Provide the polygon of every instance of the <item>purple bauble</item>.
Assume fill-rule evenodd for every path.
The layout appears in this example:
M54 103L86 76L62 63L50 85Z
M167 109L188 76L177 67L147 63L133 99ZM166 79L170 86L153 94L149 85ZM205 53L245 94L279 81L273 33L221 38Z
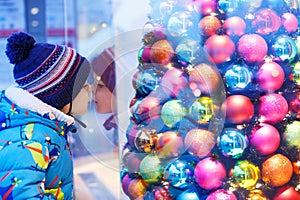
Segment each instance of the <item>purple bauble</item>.
M268 155L276 151L278 148L280 144L280 135L278 130L273 126L269 124L263 123L254 127L251 134L249 138L251 146L263 155Z
M221 162L210 157L206 158L205 158L199 162L196 166L194 171L195 179L199 186L204 189L208 190L215 189L221 186L222 186L223 181L226 177L226 170L222 162Z
M256 77L256 80L260 87L260 88L264 90L264 91L273 92L279 89L282 85L285 77L284 72L281 66L275 62L265 62L264 64L260 66L259 70Z
M238 53L243 57L246 62L251 63L262 62L267 54L268 50L268 46L264 38L261 36L257 34L244 34L239 40L237 50L238 48Z
M223 189L219 189L209 194L206 200L237 200L236 195L235 197L234 193L227 191Z
M130 175L126 174L122 179L121 182L121 186L123 191L127 196L128 194L128 188L130 183L133 179L128 176Z
M288 112L288 104L286 100L282 95L274 93L270 94L267 94L260 97L259 109L259 113L260 119L263 122L274 124L281 122L286 116Z

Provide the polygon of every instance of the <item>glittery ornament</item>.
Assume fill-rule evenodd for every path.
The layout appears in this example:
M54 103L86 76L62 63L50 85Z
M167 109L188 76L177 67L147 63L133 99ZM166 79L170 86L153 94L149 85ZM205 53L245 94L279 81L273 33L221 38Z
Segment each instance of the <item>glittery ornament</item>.
M253 117L254 113L254 107L250 99L247 97L243 95L230 95L232 96L228 96L224 102L222 104L222 110L227 119L231 122L237 124L241 124L248 121Z
M282 95L274 93L270 94L268 94L264 95L259 98L260 103L259 104L258 113L261 121L269 123L274 124L281 122L286 116L288 112L288 104L286 100Z
M281 66L278 64L274 62L265 62L265 63L261 65L256 75L256 80L262 90L269 92L273 92L277 90L281 87L284 82L285 76L284 72Z
M157 182L162 178L162 168L161 163L157 155L153 154L148 154L147 156L143 158L140 164L140 172L141 176L143 179L147 184Z
M215 189L221 186L222 186L222 182L226 177L226 170L222 162L221 162L210 157L208 157L199 161L195 168L194 173L196 182L200 187L205 189L208 190Z
M286 141L287 145L291 147L294 146L300 148L300 121L294 121L287 125L283 135L284 141Z
M204 48L206 49L208 53L211 57L213 62L214 62L217 64L221 64L221 63L230 61L233 54L235 50L235 45L234 43L229 36L225 35L213 35L209 37L205 42Z
M189 131L188 132L184 139L184 143L185 147L190 154L200 157L203 157L209 154L215 144L215 138L213 133L207 130L203 129L193 129Z
M249 136L251 146L257 150L257 151L263 155L268 155L276 151L278 148L280 144L280 135L278 130L273 126L269 124L263 123L256 125L252 131L250 137Z
M299 191L296 191L294 187L290 186L286 186L279 188L276 192L276 193L273 199L274 200L296 200L300 199L300 195Z
M227 191L223 189L219 189L215 191L211 193L210 193L206 199L207 200L237 200L237 199L234 193L229 191Z
M224 76L225 80L226 86L230 91L238 91L244 89L251 83L252 79L252 75L250 71L248 66L245 64L232 64L227 70Z
M194 184L194 172L195 166L191 165L189 161L183 158L179 158L179 159L172 161L166 165L166 167L164 169L164 177L166 180L168 182L174 187L182 189L185 189L189 187L190 185Z
M150 59L152 63L152 64L167 65L171 60L174 55L174 50L172 46L168 40L163 39L156 42L151 46L150 55Z
M241 157L248 144L248 141L247 136L244 135L243 132L237 129L233 128L225 128L220 135L218 139L218 145L220 150L224 156L234 158L236 159Z
M215 104L214 106L213 101L210 97L202 96L195 101L189 109L189 114L197 121L201 124L205 124L209 123L210 119L211 119L215 112Z
M158 136L158 140L156 149L158 157L161 158L167 158L176 157L180 156L183 152L183 142L182 138L179 134L178 132L172 131L169 131L161 133Z
M246 160L239 160L235 165L233 169L233 177L234 181L237 185L241 187L250 189L251 188L255 185L260 178L260 171L259 167L250 162Z
M238 16L233 16L226 19L223 24L223 28L226 30L226 34L232 36L241 36L245 33L246 25L245 21L240 17Z
M157 144L158 137L157 136L157 131L155 130L150 130L146 128L142 128L137 132L134 143L136 148L141 152L147 153L154 152L155 148Z
M278 35L271 43L271 47L270 51L272 56L279 58L283 61L287 61L292 62L295 58L297 54L297 47L295 41L290 37L286 35Z
M170 35L174 37L178 37L191 32L194 26L193 20L194 16L188 11L180 11L173 13L170 17L168 21L167 30L169 31Z
M200 90L202 94L206 94L211 95L215 92L220 88L222 83L222 79L219 73L215 67L214 66L203 63L200 64L196 66L188 72L189 74L189 82L191 83L195 83Z
M257 33L259 34L266 35L276 31L280 28L281 24L281 20L280 18L274 10L267 8L263 8L265 9L261 9L254 14L255 19L252 22L252 27L255 28Z
M281 154L275 154L264 161L261 168L262 172L262 180L266 183L276 187L282 186L290 181L291 178L293 173L293 167L291 161L286 157Z
M173 100L173 99L164 103L161 110L161 117L167 127L174 128L178 126L183 117L187 114L187 110L182 104L180 100Z
M219 19L217 17L213 16L204 16L200 21L198 25L198 27L201 33L206 36L210 36L214 35L219 28L221 28L221 23Z
M288 33L290 33L295 32L298 28L298 18L292 13L284 13L281 17L282 24L284 28L285 28Z

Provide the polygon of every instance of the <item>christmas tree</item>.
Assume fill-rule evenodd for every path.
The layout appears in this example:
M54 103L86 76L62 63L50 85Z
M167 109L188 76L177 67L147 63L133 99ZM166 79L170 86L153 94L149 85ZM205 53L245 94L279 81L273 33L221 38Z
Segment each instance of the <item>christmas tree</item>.
M145 25L141 48L138 55L139 65L132 81L136 93L129 106L131 111L130 122L126 134L127 140L122 150L121 162L122 166L121 180L123 192L131 199L174 199L181 200L198 199L221 200L257 200L300 199L300 151L300 103L299 80L300 66L299 57L300 53L299 30L299 1L284 0L153 0L150 3L152 11Z

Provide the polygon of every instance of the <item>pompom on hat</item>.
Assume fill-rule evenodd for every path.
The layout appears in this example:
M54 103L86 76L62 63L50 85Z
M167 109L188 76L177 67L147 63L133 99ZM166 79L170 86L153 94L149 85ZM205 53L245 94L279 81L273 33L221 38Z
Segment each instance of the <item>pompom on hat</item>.
M65 46L46 43L36 43L34 37L24 32L13 33L7 40L6 54L11 64L14 64L13 74L15 80L19 87L31 93L44 102L58 109L62 109L66 105L72 102L80 91L86 81L91 69L90 63L88 62L86 58L77 53L75 49Z

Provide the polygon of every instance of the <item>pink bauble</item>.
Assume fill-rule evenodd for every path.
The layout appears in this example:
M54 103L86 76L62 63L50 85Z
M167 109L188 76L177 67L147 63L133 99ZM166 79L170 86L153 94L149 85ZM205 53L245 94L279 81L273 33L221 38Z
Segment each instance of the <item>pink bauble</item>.
M195 179L198 185L202 188L208 190L215 189L221 186L223 181L226 177L226 170L224 166L221 162L210 157L206 158L203 158L205 159L199 161L196 166L194 172Z
M243 95L232 95L228 97L227 97L225 101L222 104L222 111L228 120L236 124L241 124L248 121L253 117L254 113L254 107L250 99L247 97Z
M180 91L186 87L188 87L188 80L185 78L183 70L176 68L171 68L173 69L169 69L163 76L161 80L161 86L164 92L168 95L172 97L176 97L179 93Z
M250 138L249 136L251 146L263 155L268 155L276 151L278 148L280 144L280 135L278 130L273 126L269 124L264 123L258 124L260 125L255 126L251 133Z
M183 153L183 142L182 137L178 134L180 133L172 131L168 131L158 135L159 139L158 140L158 144L156 149L159 157L162 158L178 156Z
M260 101L258 110L260 119L263 122L274 124L281 122L286 116L288 112L288 104L286 100L282 95L274 93L270 94L263 95L259 100L261 100Z
M228 35L212 35L206 40L204 48L205 48L208 53L211 57L213 62L214 62L217 64L218 64L229 61L231 60L231 56L232 56L235 50L235 45Z
M151 120L156 119L161 116L160 115L161 108L160 105L160 101L158 98L150 96L147 96L139 103L135 113L138 118L145 123L149 123Z
M249 63L262 62L267 54L268 50L268 46L264 38L261 36L257 34L244 34L239 40L237 46L238 52L243 59L247 62Z
M240 36L244 34L245 33L246 25L245 21L240 17L236 16L234 16L226 19L223 24L223 28L226 30L226 34L229 35L234 36L232 35Z
M216 0L195 0L194 3L194 7L197 12L203 15L208 15L215 11L216 10L216 6L217 4Z
M264 35L266 35L276 31L280 28L281 24L281 20L280 18L274 10L267 8L263 8L265 9L261 9L254 14L255 18L252 23L252 27L256 29L256 33Z
M284 71L280 65L275 62L265 62L264 64L260 66L259 70L256 77L256 80L259 85L261 89L265 90L263 91L273 92L279 89L282 85L284 81L285 76Z
M284 13L281 18L282 23L287 32L290 33L295 32L298 28L298 19L294 14L290 13Z
M210 193L206 199L207 200L237 200L237 199L233 192L230 192L223 189L219 189L215 191L211 193Z
M150 61L150 54L151 48L149 46L145 46L142 53L141 58L142 62L145 63L151 62Z
M273 200L296 200L300 199L300 193L296 191L294 187L290 186L285 186L283 187L278 189L275 196L274 196Z

